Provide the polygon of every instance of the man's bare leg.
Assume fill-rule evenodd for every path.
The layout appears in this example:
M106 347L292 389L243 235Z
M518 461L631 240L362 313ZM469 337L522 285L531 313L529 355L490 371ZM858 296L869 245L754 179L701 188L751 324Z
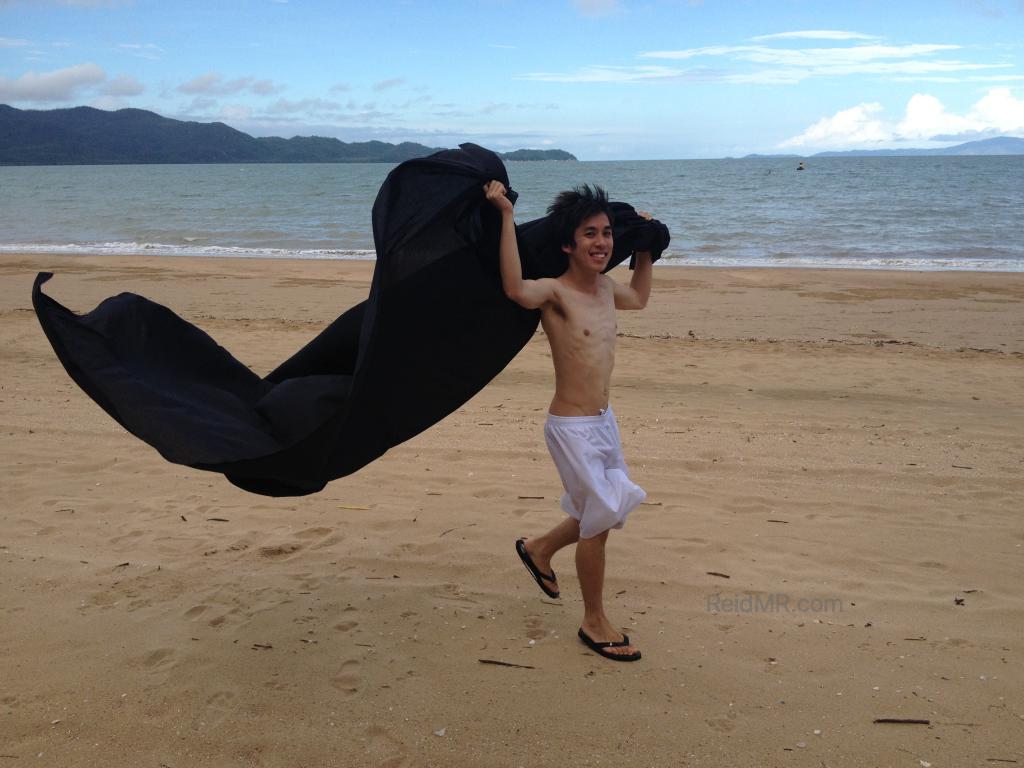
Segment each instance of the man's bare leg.
M605 614L603 606L603 592L605 568L605 546L609 531L604 532L591 538L578 540L576 548L576 567L584 603L584 616L581 628L594 642L620 642L623 638L623 634L614 628ZM608 652L623 655L633 654L638 650L630 645L606 649Z
M552 573L551 560L555 553L567 546L576 542L579 538L579 523L573 518L567 516L564 520L544 535L538 537L526 539L524 545L528 554L538 568L544 573ZM558 586L554 583L553 588L558 591Z

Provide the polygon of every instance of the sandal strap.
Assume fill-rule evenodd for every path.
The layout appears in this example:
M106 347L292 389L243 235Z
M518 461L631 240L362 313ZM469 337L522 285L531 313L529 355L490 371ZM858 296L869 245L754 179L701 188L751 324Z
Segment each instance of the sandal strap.
M582 628L580 628L581 637L585 638L585 642L588 641L593 644L594 647L605 648L612 648L630 646L630 639L627 634L623 633L623 639L620 641L595 641L583 632Z

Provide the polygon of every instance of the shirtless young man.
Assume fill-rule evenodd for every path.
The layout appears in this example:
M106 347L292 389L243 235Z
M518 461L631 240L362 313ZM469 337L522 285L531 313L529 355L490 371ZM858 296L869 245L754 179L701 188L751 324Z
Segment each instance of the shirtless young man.
M629 480L622 456L618 429L609 405L609 384L614 363L617 309L644 309L651 291L652 263L650 252L637 252L634 272L628 287L603 274L613 251L612 213L602 189L585 187L559 194L547 212L557 218L562 250L569 256L569 268L558 278L523 280L512 206L501 183L493 180L484 187L487 200L502 213L500 264L504 291L509 298L527 309L541 309L541 322L549 340L555 372L555 390L545 428L545 438L566 491L560 504L568 517L543 536L517 540L516 551L543 591L554 598L560 595L550 561L557 551L576 543L575 561L585 609L578 637L597 654L619 661L639 660L640 652L610 622L603 608L605 546L610 528L621 528L628 513L644 499L646 492Z

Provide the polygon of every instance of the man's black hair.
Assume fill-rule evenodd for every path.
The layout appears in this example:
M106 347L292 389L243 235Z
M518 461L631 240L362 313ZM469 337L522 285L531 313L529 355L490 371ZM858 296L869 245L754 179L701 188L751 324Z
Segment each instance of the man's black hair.
M610 224L614 225L614 215L609 202L607 194L600 186L581 185L571 190L564 191L558 194L546 211L552 217L560 245L574 247L576 244L574 235L577 228L584 220L601 213L606 214Z

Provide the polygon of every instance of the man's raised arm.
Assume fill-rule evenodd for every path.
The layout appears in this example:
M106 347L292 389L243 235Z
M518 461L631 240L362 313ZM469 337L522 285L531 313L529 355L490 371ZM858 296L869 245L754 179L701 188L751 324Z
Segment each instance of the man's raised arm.
M651 292L653 268L651 254L645 251L641 252L637 251L635 265L629 286L625 286L613 280L614 296L616 309L625 310L638 310L646 307Z
M647 251L637 251L635 255L635 263L630 282L628 287L616 282L613 286L614 290L615 305L617 309L636 310L644 308L649 300L652 285L653 271L653 262L651 253ZM652 219L651 214L644 211L636 211L640 216L648 221Z
M553 280L523 280L522 270L515 229L513 205L505 194L505 187L501 182L494 180L484 186L485 198L501 213L502 221L500 240L500 270L504 292L508 298L527 309L538 309L554 297Z

